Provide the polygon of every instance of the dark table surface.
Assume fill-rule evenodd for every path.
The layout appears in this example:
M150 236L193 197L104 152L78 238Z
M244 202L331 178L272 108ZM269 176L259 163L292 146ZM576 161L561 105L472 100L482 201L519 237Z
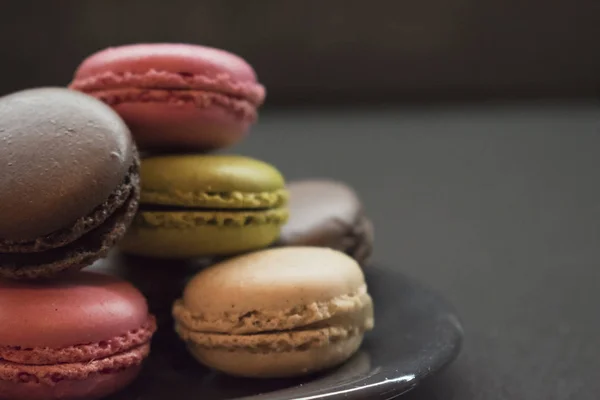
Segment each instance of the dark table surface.
M307 177L333 177L347 182L358 190L376 226L375 262L393 266L431 286L452 302L462 317L466 333L463 350L456 362L405 397L410 400L497 399L597 399L600 394L600 111L597 103L529 103L525 104L414 108L394 107L383 110L290 111L264 112L247 141L230 151L258 157L277 165L289 180Z

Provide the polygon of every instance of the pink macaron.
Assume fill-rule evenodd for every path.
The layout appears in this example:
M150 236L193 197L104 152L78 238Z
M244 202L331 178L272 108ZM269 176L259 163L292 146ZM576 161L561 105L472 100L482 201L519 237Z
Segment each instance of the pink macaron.
M237 55L218 49L196 45L159 43L129 45L105 49L90 56L79 66L69 87L96 97L113 107L127 123L139 147L148 150L173 149L210 150L230 146L240 141L257 118L257 110L263 103L265 96L265 88L257 82L256 73L248 63Z
M122 389L136 378L149 354L152 337L156 329L155 317L149 314L146 301L142 294L128 282L106 275L88 272L76 272L44 283L0 280L0 383L0 400L75 400L103 398Z

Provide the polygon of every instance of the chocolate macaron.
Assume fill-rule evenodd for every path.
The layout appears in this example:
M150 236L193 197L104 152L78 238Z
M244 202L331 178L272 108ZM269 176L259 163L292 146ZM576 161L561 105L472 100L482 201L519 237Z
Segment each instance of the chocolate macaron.
M373 250L374 232L372 223L365 214L361 201L355 191L347 185L341 182L324 179L311 179L290 182L287 186L290 195L289 206L290 214L287 224L283 226L277 246L308 246L329 247L346 253L363 265L368 262Z
M123 236L137 209L139 197L139 162L136 149L126 125L110 107L90 96L78 92L60 88L41 88L22 91L0 98L0 220L0 276L15 279L32 279L49 277L68 269L79 269L104 256L113 245Z

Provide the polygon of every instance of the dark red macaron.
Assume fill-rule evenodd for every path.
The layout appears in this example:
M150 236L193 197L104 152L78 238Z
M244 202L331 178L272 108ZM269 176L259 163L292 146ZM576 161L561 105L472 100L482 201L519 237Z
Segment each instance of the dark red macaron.
M0 374L0 400L94 399L106 396L126 386L139 374L143 360L149 355L151 338L156 328L154 317L149 314L146 301L142 294L130 284L115 277L91 272L75 272L47 282L29 282L9 280L0 280Z
M139 161L136 149L126 125L112 109L94 98L78 92L60 88L42 88L22 91L0 98L0 276L15 279L32 279L50 277L64 270L81 268L104 256L108 251L124 234L137 209L139 197Z

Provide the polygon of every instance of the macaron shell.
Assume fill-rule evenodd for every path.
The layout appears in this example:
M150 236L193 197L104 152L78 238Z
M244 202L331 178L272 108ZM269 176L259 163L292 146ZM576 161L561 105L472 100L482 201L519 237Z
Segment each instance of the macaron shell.
M132 192L128 200L106 220L101 225L87 233L78 239L64 246L44 251L32 253L8 253L0 254L0 276L4 278L22 280L37 280L55 277L68 270L73 271L83 268L106 255L109 251L125 234L137 211L139 194L139 177L136 169L136 173L129 176L132 187Z
M213 212L149 213L142 212L137 218L158 222L153 226L147 223L134 223L119 246L123 252L142 256L161 258L183 259L219 255L230 255L262 248L272 244L278 237L287 212L283 211L282 217L277 216L279 210L242 213ZM254 214L253 219L261 223L236 224L234 219L241 216L237 214ZM207 224L209 220L233 221L227 224ZM271 219L267 217L269 213L275 213L275 218ZM194 225L194 219L201 221L198 225ZM194 214L201 216L201 218L194 218ZM186 222L186 215L191 216Z
M141 369L141 365L136 365L125 369L109 373L98 373L91 376L84 380L62 380L51 386L32 382L16 382L0 380L0 400L46 400L50 399L63 400L93 400L103 398L122 389L128 385L138 376Z
M150 313L155 316L158 329L156 336L172 335L173 329L172 304L180 297L187 280L201 269L211 264L210 258L201 259L169 260L128 255L116 249L110 253L106 259L100 260L85 270L104 273L117 276L130 282L146 297Z
M305 307L296 307L282 308L280 312L265 310L242 314L231 313L227 314L193 314L185 306L184 302L180 299L173 304L173 315L177 322L177 329L183 339L198 342L198 337L216 335L222 338L229 336L244 338L236 342L241 345L255 342L259 337L262 341L259 347L263 348L270 335L284 331L288 333L285 340L276 340L277 345L291 339L296 342L295 338L319 333L320 329L350 331L357 328L363 331L372 330L374 325L374 311L372 299L366 291L366 284L360 294L355 296L342 296L334 298L327 302L313 303Z
M354 258L362 266L367 266L371 263L373 252L374 241L375 235L373 223L367 216L363 215L357 221L353 227L350 234L343 243L342 251Z
M372 222L365 215L359 198L355 191L344 183L326 179L309 179L289 182L287 186L290 196L289 204L290 216L288 222L283 228L278 244L282 246L312 246L329 247L345 252L354 258L362 265L366 264L372 252L374 237Z
M362 209L362 205L355 192L348 186L340 182L321 179L288 182L287 187L290 193L290 200L289 205L291 213L290 223L286 226L282 233L282 238L288 242L306 243L311 241L316 242L332 241L347 233L348 227L354 224Z
M115 371L140 365L149 354L150 350L150 342L144 344L124 352L116 354L100 359L94 359L84 362L63 363L42 365L34 365L13 363L0 360L0 379L5 381L22 382L32 382L53 386L57 381L68 380L84 380L97 373Z
M140 194L139 173L139 158L135 155L135 159L128 172L119 186L117 186L106 200L89 213L80 217L71 225L47 235L28 241L22 241L0 240L0 253L4 253L3 259L8 254L13 254L18 253L22 254L39 253L67 246L100 227L105 224L110 224L109 220L113 219L115 215L121 213L124 209L128 208L131 203L135 203L136 209Z
M15 364L32 365L48 365L82 363L89 363L93 361L104 360L109 359L116 355L122 355L132 351L139 353L136 349L147 346L156 330L156 320L153 316L149 316L145 324L133 330L112 338L98 342L87 343L58 348L40 347L0 346L0 360Z
M260 352L244 350L232 350L224 348L207 348L203 346L197 346L192 343L188 343L191 354L200 362L214 369L236 376L254 378L279 378L305 375L339 365L349 359L359 348L363 340L364 335L360 334L336 341L327 346L284 352Z
M356 261L344 254L327 248L307 247L289 247L264 250L236 257L212 266L202 271L189 281L183 295L184 306L195 315L232 313L237 314L251 313L259 310L282 310L294 307L300 309L315 302L326 302L339 296L357 294L365 285L364 276Z
M197 346L209 348L225 348L231 351L244 350L259 352L288 352L317 347L325 347L336 341L358 334L362 334L364 330L362 325L358 325L321 326L321 325L311 328L279 332L275 331L249 335L230 335L218 333L194 332L189 330L177 323L176 329L180 336L187 342L192 342Z
M198 75L151 70L144 73L117 73L109 72L83 79L77 79L69 87L86 93L93 93L94 97L100 98L108 104L114 105L124 102L140 101L145 102L152 101L165 102L163 97L167 96L176 99L184 99L196 94L200 95L198 100L220 102L227 101L252 106L253 111L263 103L266 93L263 86L254 82L231 81L226 75L219 75L216 79L203 75Z
M179 155L147 158L142 161L141 172L141 178L143 183L141 199L141 204L160 204L199 207L240 208L261 208L275 206L287 202L287 195L284 178L276 168L265 162L247 157L231 155ZM257 200L262 196L268 199L271 193L277 191L286 197L278 200L274 203L268 203L260 202L253 206L245 203L239 204L233 202L229 205L220 201L213 203L204 199L207 193L219 194L226 197L234 192L245 194L254 194Z
M254 118L247 118L234 113L231 109L220 106L213 106L205 108L199 108L193 103L181 105L170 105L158 102L127 102L114 106L115 111L121 115L135 135L136 142L140 148L149 149L185 149L196 148L206 150L224 148L231 146L239 141L247 135L250 125L254 122Z
M0 345L7 346L60 348L80 344L99 342L119 336L143 326L148 317L147 303L140 292L127 282L105 275L86 272L79 272L55 280L42 283L26 283L0 280Z
M22 91L0 98L0 160L3 172L0 176L0 239L19 241L33 240L39 237L67 227L105 201L114 190L121 184L133 161L133 145L128 129L116 113L100 101L81 93L60 88L42 88Z
M151 70L175 72L182 74L197 74L216 78L225 74L231 80L246 82L256 82L256 74L250 65L239 56L223 50L198 45L188 44L160 43L149 43L147 44L135 44L105 49L90 56L81 64L75 74L75 79L83 79L109 71L113 73L144 73Z

